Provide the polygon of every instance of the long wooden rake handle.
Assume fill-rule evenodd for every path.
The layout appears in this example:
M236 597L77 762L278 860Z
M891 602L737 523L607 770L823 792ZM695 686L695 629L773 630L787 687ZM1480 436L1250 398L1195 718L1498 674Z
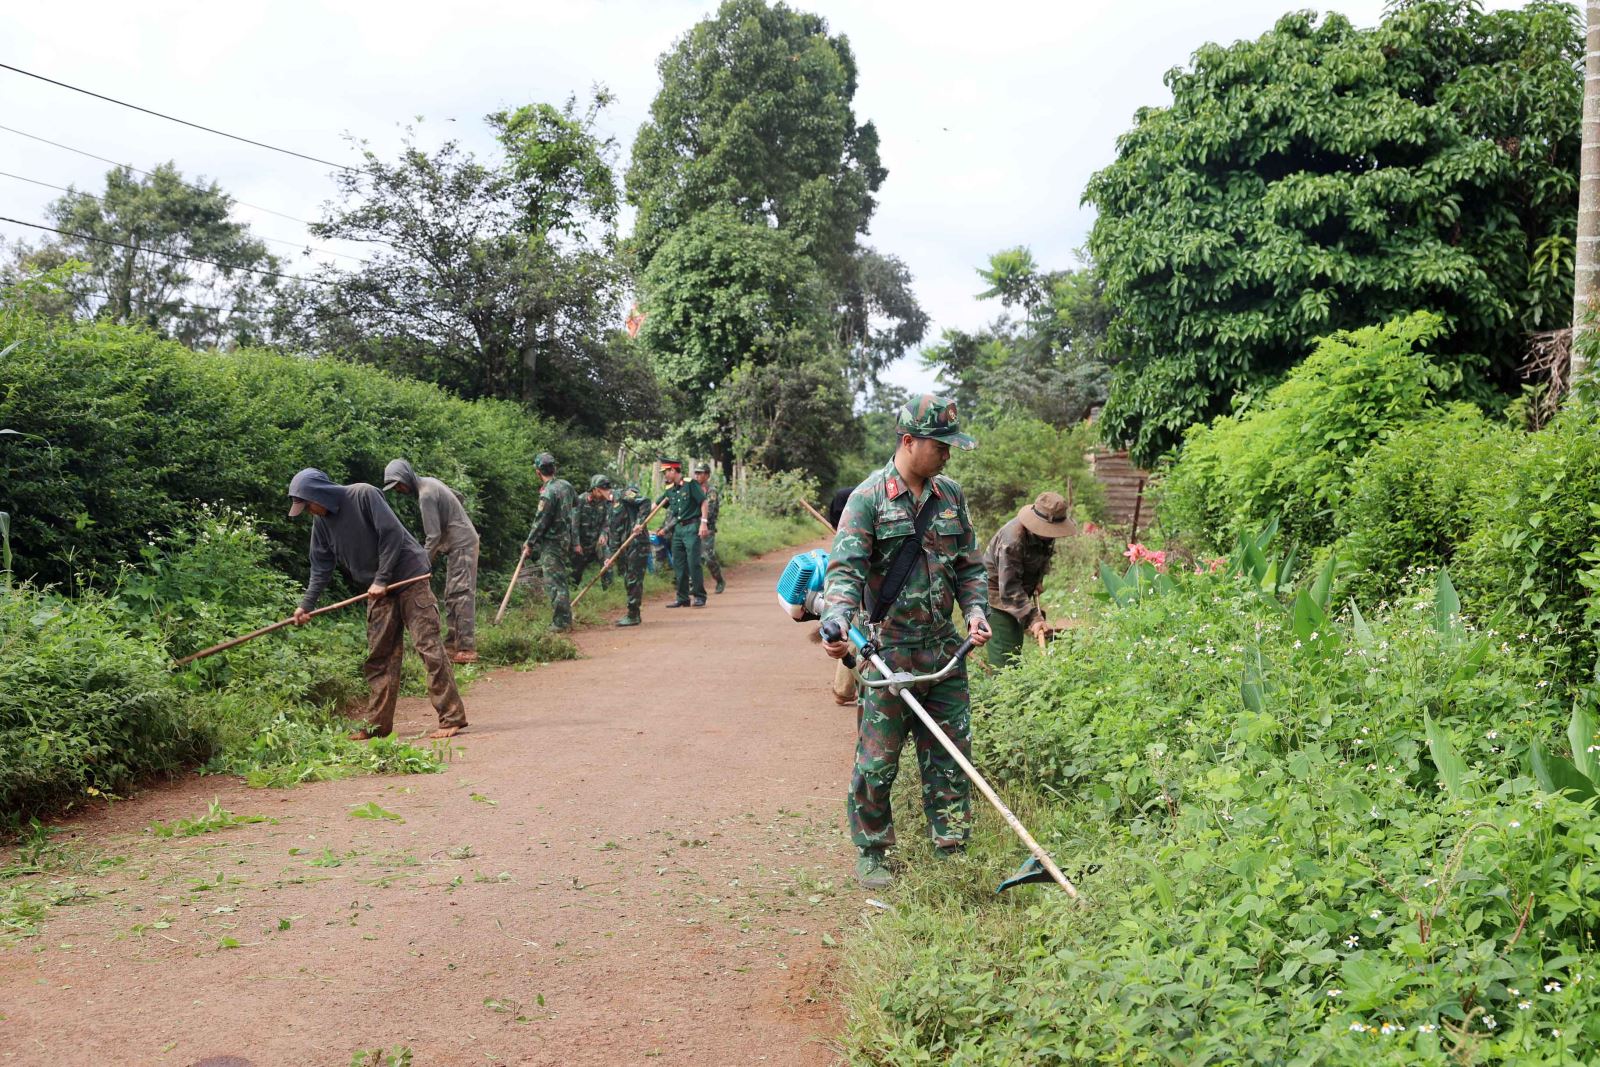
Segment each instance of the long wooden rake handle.
M798 502L815 518L825 527L829 530L830 534L836 533L835 527L819 512L808 502L802 498L797 498Z
M242 644L292 624L295 620L291 617L176 660L174 666L179 667ZM308 613L311 618L335 611L367 599L366 593L320 608ZM387 588L390 592L429 579L432 572L390 584Z
M524 551L520 554L512 576L494 619L496 625L500 624L506 611L518 578L524 562L528 556L530 550L525 546Z
M633 541L661 508L666 504L667 500L663 497L637 526L641 528L630 535L605 562L600 570L573 599L571 605L574 610L583 597L594 585L613 565L623 552Z

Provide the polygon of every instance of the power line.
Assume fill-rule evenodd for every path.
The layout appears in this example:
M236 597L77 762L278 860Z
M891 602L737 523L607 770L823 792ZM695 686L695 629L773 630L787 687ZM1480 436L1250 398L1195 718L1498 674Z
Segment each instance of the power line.
M0 62L0 69L9 70L32 78L140 112L220 136L339 169L354 172L356 168L206 126L72 85Z
M8 126L0 124L1 130L83 156L146 176L153 176L153 172L134 167L130 164L124 163ZM234 200L237 204L310 227L314 224L307 220L265 207L240 200ZM209 191L205 186L178 179L181 183L192 189L203 192Z
M313 277L304 277L256 268L224 264L212 260L133 245L65 230L43 224L33 223L1 215L0 221L40 230L52 232L69 237L137 252L143 252L164 257L206 264L225 270L237 270L265 276L324 285L331 285L336 283Z
M299 242L262 235L253 235L262 240L278 244L351 260L366 265L370 265L369 261L358 257L310 245L304 242ZM98 195L0 170L1 176L79 196L83 196L104 203L106 198Z

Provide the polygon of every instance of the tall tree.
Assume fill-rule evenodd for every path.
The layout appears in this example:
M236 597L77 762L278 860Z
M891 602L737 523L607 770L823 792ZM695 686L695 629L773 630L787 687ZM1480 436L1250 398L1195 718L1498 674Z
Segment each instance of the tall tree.
M72 259L88 265L69 282L66 292L74 315L144 325L193 347L262 341L262 324L282 266L244 224L229 217L234 201L214 182L188 182L170 161L142 177L126 166L109 170L103 192L70 191L50 205L49 215L59 229L67 232L38 249L21 249L17 266L29 261L48 267Z
M1116 376L1105 413L1105 431L1147 461L1175 445L1185 427L1223 411L1236 392L1261 388L1306 354L1314 337L1424 308L1441 313L1450 331L1437 350L1460 367L1465 394L1486 398L1495 387L1515 390L1527 331L1564 324L1571 308L1570 272L1538 268L1563 259L1572 246L1581 91L1581 36L1568 4L1537 0L1520 9L1485 13L1472 0L1399 0L1376 29L1357 29L1341 16L1292 12L1258 40L1200 47L1190 69L1169 72L1172 106L1140 110L1113 163L1093 177L1084 198L1098 209L1089 245L1117 312L1108 343L1128 360Z
M585 110L570 98L562 109L540 104L487 116L504 152L501 159L483 162L451 140L429 154L410 142L392 163L369 152L360 171L339 175L343 199L314 230L320 235L368 242L373 251L367 264L352 273L326 271L298 293L291 310L300 344L442 384L462 396L513 399L538 412L601 432L617 422L641 421L653 413L658 394L641 354L618 339L623 281L613 245L618 195L608 159L612 144L595 133L595 117L608 98L602 89Z
M871 122L857 125L852 106L858 80L853 54L844 35L830 36L824 18L760 0L725 0L716 16L696 24L658 63L662 84L634 144L626 182L628 201L639 209L633 236L641 268L646 266L672 232L700 212L719 206L733 210L744 222L766 224L790 232L798 246L838 285L843 282L858 234L864 233L876 204L872 196L887 175L878 158L878 136Z

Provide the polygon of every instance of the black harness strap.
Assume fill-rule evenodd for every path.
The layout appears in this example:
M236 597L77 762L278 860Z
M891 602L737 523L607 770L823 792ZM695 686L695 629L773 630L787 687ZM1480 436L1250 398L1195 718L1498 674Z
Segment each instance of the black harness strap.
M921 555L924 536L938 508L938 496L930 490L928 498L914 517L914 533L902 541L891 560L885 579L869 616L869 622L874 625L881 622L899 595Z

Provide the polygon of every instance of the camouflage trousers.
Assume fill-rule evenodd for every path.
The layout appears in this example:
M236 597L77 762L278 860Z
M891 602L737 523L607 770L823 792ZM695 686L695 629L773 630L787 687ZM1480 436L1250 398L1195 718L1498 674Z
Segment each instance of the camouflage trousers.
M590 568L603 566L607 555L601 552L596 547L592 546L585 549L582 555L573 557L573 568L572 587L581 590L584 576ZM614 566L600 577L601 589L611 588L613 572L618 568Z
M626 592L627 602L627 614L636 620L640 615L645 573L649 552L641 537L626 549L624 554L615 565L614 570L620 571Z
M476 651L475 631L476 587L479 553L479 544L475 543L450 550L447 556L447 574L444 593L445 611L449 629L445 647L451 651Z
M716 535L714 531L701 538L701 553L705 568L715 582L723 582L723 577L721 565L716 553Z
M676 598L679 603L688 604L692 597L701 600L706 598L701 562L701 541L696 528L689 525L682 525L674 529L672 539L672 565L676 578Z
M574 554L569 545L562 541L544 541L536 549L538 568L551 603L551 628L557 630L569 629L572 625L571 598L569 582L572 572Z
M862 686L858 714L858 740L847 811L852 840L861 849L886 849L895 843L890 793L899 771L901 750L908 735L914 735L922 788L922 802L932 841L940 847L965 843L971 826L970 783L959 767L900 697ZM913 694L963 754L970 758L970 706L967 677L964 663L958 673L932 686L913 689ZM893 669L927 674L943 666L956 647L954 639L947 646L927 649L889 649L881 655Z
M385 736L391 732L400 686L405 632L410 631L414 648L425 662L429 697L437 713L440 726L466 726L465 711L441 637L437 601L429 583L419 583L388 594L376 601L369 601L367 621L369 653L362 670L371 690L367 720L372 733Z

